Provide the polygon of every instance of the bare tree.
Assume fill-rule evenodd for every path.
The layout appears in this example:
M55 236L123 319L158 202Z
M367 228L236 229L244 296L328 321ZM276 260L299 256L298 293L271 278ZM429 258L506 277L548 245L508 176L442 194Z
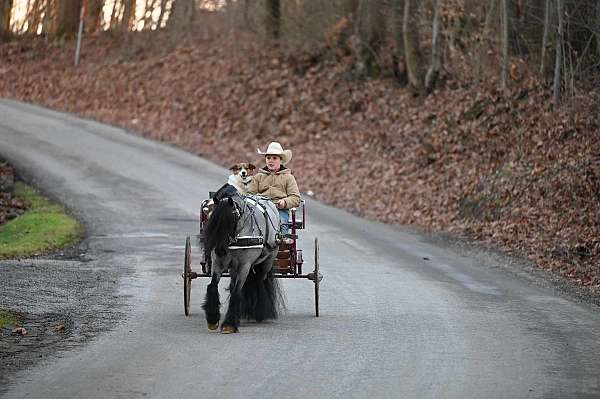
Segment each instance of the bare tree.
M564 29L564 15L563 17L564 5L563 0L556 0L558 20L558 29L556 43L556 47L555 64L553 86L553 103L556 108L560 105L560 97L561 81L562 75L561 71L563 60Z
M429 67L425 77L425 88L427 92L431 91L437 80L441 66L440 41L439 35L440 15L439 17L440 12L441 0L435 0L434 7L435 7L433 20L432 35L431 66Z
M123 7L123 3L119 0L114 0L110 18L109 25L111 30L116 30L119 26L119 19Z
M550 23L551 17L551 12L552 0L545 0L544 5L544 21L542 41L541 51L540 70L540 75L544 78L546 70L547 54L547 48L549 40Z
M57 7L55 31L53 33L53 37L74 37L78 29L81 5L81 0L57 0Z
M42 18L45 8L43 2L40 0L34 0L33 3L30 3L30 6L27 12L26 18L27 28L26 32L31 35L35 35L37 32L42 22Z
M595 34L596 48L597 56L600 57L600 2L597 2L595 6L596 10L594 18Z
M55 31L55 27L56 17L55 18L56 10L56 0L46 0L45 7L44 18L42 24L42 32L45 36L47 41L51 33Z
M154 23L153 18L154 11L156 10L159 5L159 0L146 0L145 2L143 24L145 29L151 29ZM178 26L182 31L186 31L188 27L187 23ZM180 9L184 5L179 5ZM132 14L133 12L135 10L132 10ZM179 22L184 22L183 20Z
M123 17L121 21L120 30L125 33L130 31L134 28L135 22L135 12L137 3L136 0L123 0Z
M405 85L408 83L407 69L406 65L404 43L403 25L404 17L404 0L392 0L393 33L395 46L395 52L392 57L394 63L393 67L396 78L400 84Z
M266 0L266 19L265 24L267 33L270 38L276 41L279 39L281 32L281 7L280 0Z
M508 61L509 39L509 25L508 0L502 0L502 10L501 19L502 23L501 36L502 51L501 74L501 83L502 89L507 89L508 71Z
M484 36L485 36L489 35L492 31L496 20L496 8L498 0L490 0L489 8L486 14L485 20L483 28Z
M11 17L11 13L13 2L12 0L0 0L0 40L5 37L9 36L10 34Z
M357 28L358 16L360 1L358 0L343 0L341 7L341 13L342 17L337 25L337 35L335 35L335 43L330 43L337 48L342 48L347 51L348 49L349 40L353 34L355 34Z
M356 11L355 30L355 36L353 46L357 61L356 67L359 74L370 76L376 76L380 71L380 53L385 40L385 28L384 5L382 0L361 0Z
M419 0L405 0L404 8L403 27L404 45L406 62L409 84L421 95L425 94L423 66L422 57L420 47L419 34L416 22Z
M492 37L492 33L495 29L495 24L497 21L497 6L498 0L489 0L486 6L482 5L482 11L485 16L484 19L480 34L476 43L476 48L474 60L474 67L475 77L478 82L481 81L484 62L488 57L488 52L490 44L490 40Z
M157 28L163 27L162 26L165 21L165 19L167 8L167 0L161 0L160 9L160 13L157 22Z
M85 20L85 31L89 33L98 31L101 27L101 14L104 4L104 0L87 0L87 4Z
M195 16L195 9L196 5L194 1L190 0L173 0L171 7L171 12L167 24L168 28L174 31L185 32L189 31L191 29Z

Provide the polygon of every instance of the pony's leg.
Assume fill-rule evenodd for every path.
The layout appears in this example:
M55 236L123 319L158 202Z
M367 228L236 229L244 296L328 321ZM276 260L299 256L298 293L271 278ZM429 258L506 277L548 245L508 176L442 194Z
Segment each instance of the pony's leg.
M227 334L238 332L242 310L242 289L249 272L251 265L249 264L242 264L235 272L231 271L230 295L229 304L222 326L222 332Z
M218 327L220 319L220 302L218 286L223 270L221 260L215 259L212 266L213 266L211 281L207 287L207 291L203 307L205 314L208 330L216 330Z
M259 322L270 319L277 319L280 308L284 308L283 294L276 279L269 275L276 257L276 251L263 262L255 266L255 269L261 271L255 276L253 276L256 280L255 284L249 284L249 286L255 286L256 293L252 294L256 299L254 308L249 316Z

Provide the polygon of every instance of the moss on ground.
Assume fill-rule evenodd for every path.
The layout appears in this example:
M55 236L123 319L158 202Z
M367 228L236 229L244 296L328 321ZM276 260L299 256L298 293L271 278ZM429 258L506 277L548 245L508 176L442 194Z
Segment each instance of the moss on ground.
M16 325L19 321L19 317L15 314L14 313L3 310L0 309L0 328L4 328L6 326Z
M15 194L23 199L28 207L27 211L23 214L0 227L0 259L13 258L19 258L38 255L53 251L75 243L79 240L83 232L82 226L73 218L67 214L63 208L40 195L36 190L20 182L15 185Z

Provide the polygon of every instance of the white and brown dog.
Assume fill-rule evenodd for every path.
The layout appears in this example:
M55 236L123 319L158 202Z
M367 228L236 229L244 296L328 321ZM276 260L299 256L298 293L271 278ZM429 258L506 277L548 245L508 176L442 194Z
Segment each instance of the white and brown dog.
M233 185L241 195L247 193L247 188L249 184L252 180L256 166L250 163L238 163L230 167L231 174L228 179L228 184Z
M238 163L230 167L231 174L228 178L228 184L233 185L241 195L247 193L247 187L254 175L254 172L256 168L253 164L247 163ZM214 202L212 198L204 200L201 204L201 213L200 222L201 224L200 229L202 230L204 225L208 222L208 220L214 209Z

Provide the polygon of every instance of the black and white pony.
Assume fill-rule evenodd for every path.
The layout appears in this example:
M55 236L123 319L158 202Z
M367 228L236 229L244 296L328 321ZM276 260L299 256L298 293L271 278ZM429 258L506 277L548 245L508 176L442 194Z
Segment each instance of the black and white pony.
M277 281L270 273L278 252L276 235L280 227L279 215L275 206L270 200L249 196L241 196L233 185L226 184L217 191L213 197L215 205L205 230L205 248L212 258L212 274L203 306L205 312L208 328L213 331L218 328L221 317L218 285L223 272L229 270L231 279L229 289L230 295L228 309L221 326L221 332L226 333L237 332L242 318L253 319L259 322L264 320L277 318L278 312L284 305L283 296Z

